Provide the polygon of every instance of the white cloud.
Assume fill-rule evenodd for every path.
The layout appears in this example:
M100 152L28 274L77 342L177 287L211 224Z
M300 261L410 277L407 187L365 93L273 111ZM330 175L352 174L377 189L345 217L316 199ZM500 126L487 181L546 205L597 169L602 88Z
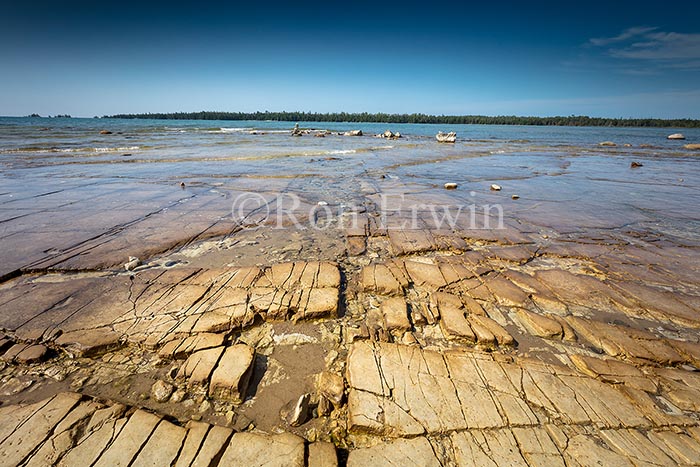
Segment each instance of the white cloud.
M641 42L635 42L624 48L618 49L613 49L609 52L613 57L633 59L650 60L677 60L700 59L700 34L690 34L671 32L660 32L656 33L651 33L644 36L645 41Z
M604 38L593 38L589 40L589 43L596 46L603 46L615 43L623 42L628 40L634 37L637 37L647 33L649 33L658 29L657 27L633 27L625 30L618 35L619 36Z
M700 63L700 34L692 33L664 32L652 27L634 27L625 30L615 37L590 39L587 44L600 47L611 46L607 51L608 55L614 58L641 61L656 62L661 65L679 69L696 69Z

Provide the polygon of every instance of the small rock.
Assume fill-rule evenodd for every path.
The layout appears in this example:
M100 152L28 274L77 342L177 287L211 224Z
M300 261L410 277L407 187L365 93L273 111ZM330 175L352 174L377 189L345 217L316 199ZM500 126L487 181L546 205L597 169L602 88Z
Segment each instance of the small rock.
M107 130L101 130L99 133L102 135L107 135L112 134L112 132Z
M630 165L631 168L636 168L643 167L643 164L638 162L633 161Z
M490 187L491 190L494 191L501 191L502 187L501 186L496 184L492 184Z
M363 134L361 130L350 130L352 131L348 131L343 134L345 136L362 136Z
M317 204L317 205L322 206L327 206L328 204L328 202L324 201L319 201Z
M197 410L201 413L205 413L211 410L212 406L211 402L207 400L204 400L200 405L199 409Z
M140 393L138 396L140 400L148 400L150 396L146 393Z
M291 426L295 427L300 426L305 423L308 417L308 413L310 397L310 394L306 393L299 397L293 409L289 413L286 418L287 423Z
M632 147L632 144L628 143L623 144L624 147Z
M611 141L605 141L599 143L599 146L604 147L616 147L617 145L617 144Z
M516 194L514 194L510 197L514 200L516 200L520 198L520 196Z
M152 385L151 390L151 398L157 402L161 403L166 402L170 398L173 393L174 386L161 380L158 380Z
M131 271L133 270L137 267L141 265L141 261L136 257L129 257L129 260L124 266L127 271Z
M39 344L37 345L32 345L28 347L23 350L15 357L15 362L23 364L29 364L38 362L43 360L49 350L44 346Z
M340 405L343 399L344 391L344 381L343 377L337 374L325 371L321 373L318 378L317 387L318 393L326 398L336 406Z
M185 391L181 389L176 389L172 394L170 398L170 401L174 403L178 403L183 401L186 395Z
M687 144L683 146L685 149L694 150L700 150L700 144Z
M457 183L453 183L449 182L451 183L446 183L444 184L444 188L450 190L455 189L459 186L458 185Z
M682 134L680 133L676 133L668 136L667 139L672 140L684 140L685 138L686 137Z
M184 182L181 182L180 185L180 187L184 189L186 186Z
M189 418L194 421L198 421L202 420L202 415L200 414L194 414Z

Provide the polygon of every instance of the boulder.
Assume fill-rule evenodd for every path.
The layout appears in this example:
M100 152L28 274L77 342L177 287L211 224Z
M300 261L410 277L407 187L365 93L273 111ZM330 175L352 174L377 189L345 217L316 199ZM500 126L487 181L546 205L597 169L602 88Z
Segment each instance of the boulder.
M441 131L436 135L436 139L438 142L445 143L455 143L456 141L456 136L457 136L455 132L444 133Z
M684 140L685 138L686 137L682 134L680 133L676 133L668 136L667 139L672 140Z

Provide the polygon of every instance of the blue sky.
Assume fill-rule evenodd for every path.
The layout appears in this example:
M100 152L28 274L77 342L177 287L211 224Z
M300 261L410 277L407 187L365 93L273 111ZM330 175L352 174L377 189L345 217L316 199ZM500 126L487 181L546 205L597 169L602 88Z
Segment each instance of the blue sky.
M4 5L0 19L0 115L52 114L67 113L78 117L118 113L217 110L233 111L278 110L507 115L579 115L627 117L700 118L700 2L529 2L484 2L454 5L437 2L267 2L229 3L125 2L27 2Z

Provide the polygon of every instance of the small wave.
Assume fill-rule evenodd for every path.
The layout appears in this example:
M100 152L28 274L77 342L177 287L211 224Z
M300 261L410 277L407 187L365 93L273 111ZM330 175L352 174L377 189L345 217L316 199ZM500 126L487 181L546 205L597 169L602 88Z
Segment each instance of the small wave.
M209 133L239 133L248 132L254 129L255 128L250 127L246 128L228 128L222 127L222 128L206 131Z
M386 146L381 146L371 147L368 149L373 150L392 149L396 146L390 145L384 145Z
M41 147L29 147L0 150L0 153L8 154L17 153L33 153L40 152L63 153L94 152L113 152L134 151L142 148L139 146L132 146L128 147L99 147L77 148L57 148L53 147L49 148Z

